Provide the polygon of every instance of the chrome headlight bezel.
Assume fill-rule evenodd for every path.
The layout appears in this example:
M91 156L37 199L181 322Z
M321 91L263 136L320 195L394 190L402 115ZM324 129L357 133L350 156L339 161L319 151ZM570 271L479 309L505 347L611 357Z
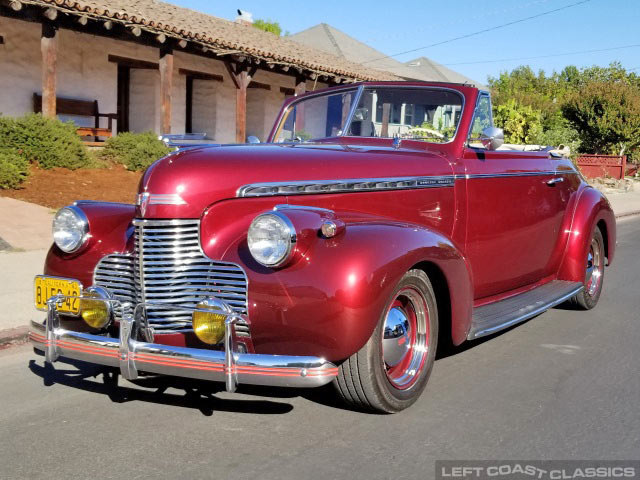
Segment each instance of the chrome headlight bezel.
M259 263L264 266L271 268L281 267L287 264L291 259L297 239L297 234L294 226L290 219L285 215L277 211L274 211L261 214L255 217L250 226L247 235L247 244L252 257ZM281 230L281 236L285 241L283 253L279 255L276 259L269 261L265 260L264 256L259 254L256 247L252 247L251 236L251 232L257 228L260 221L269 220L275 223Z
M75 205L71 205L62 208L56 213L52 222L52 233L54 242L59 249L66 253L74 253L78 251L86 245L90 237L89 232L89 222L85 213ZM73 243L69 244L64 243L59 239L60 235L56 235L65 232L58 224L62 215L66 215L71 214L74 218L74 232L78 238ZM67 233L72 230L66 230Z

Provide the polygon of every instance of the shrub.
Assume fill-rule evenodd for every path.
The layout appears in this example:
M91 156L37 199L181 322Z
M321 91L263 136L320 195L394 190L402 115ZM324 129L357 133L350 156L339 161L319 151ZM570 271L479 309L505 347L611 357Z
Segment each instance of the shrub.
M572 157L576 155L580 150L580 137L578 131L567 125L564 126L560 126L552 129L546 130L538 135L534 140L536 144L557 147L562 145L569 147Z
M87 150L76 133L76 127L72 122L64 123L57 119L46 118L39 114L30 113L18 118L0 117L0 148L7 149L17 152L28 162L37 163L40 168L48 169L58 167L74 169L86 166L88 162Z
M8 150L0 150L0 189L11 189L16 188L28 177L28 163L21 155L16 152Z
M584 153L604 154L608 153L621 155L640 146L640 87L624 81L610 81L608 82L595 82L588 84L579 91L570 96L562 108L563 114L580 134Z
M124 132L107 140L105 147L101 155L102 159L124 164L128 170L142 170L146 168L155 161L173 151L161 141L157 139L157 135L151 132L141 133L136 133Z
M498 106L495 110L494 120L497 126L504 129L505 143L516 144L532 144L542 131L542 125L541 112L528 105L521 105L512 99L502 105Z

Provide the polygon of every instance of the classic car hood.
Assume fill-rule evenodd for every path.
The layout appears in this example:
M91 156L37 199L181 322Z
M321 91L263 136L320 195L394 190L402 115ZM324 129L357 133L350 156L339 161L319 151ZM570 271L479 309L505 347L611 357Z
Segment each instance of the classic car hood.
M254 183L294 181L400 177L404 176L449 175L452 171L450 164L442 155L404 148L381 147L326 144L265 144L261 145L235 145L197 148L178 152L159 160L146 171L141 181L139 190L143 211L138 210L138 214L147 218L199 218L207 206L225 199L236 198L239 187Z

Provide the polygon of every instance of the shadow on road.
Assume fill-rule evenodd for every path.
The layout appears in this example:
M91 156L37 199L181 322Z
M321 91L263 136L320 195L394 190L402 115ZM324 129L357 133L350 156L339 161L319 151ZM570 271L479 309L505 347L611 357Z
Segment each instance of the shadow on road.
M133 382L138 388L118 384L120 376L118 370L71 359L60 358L55 368L46 362L42 365L31 359L28 366L31 371L42 378L46 387L57 384L108 396L113 402L122 403L137 401L199 410L204 416L210 416L217 411L254 414L285 414L293 410L293 406L287 403L266 400L222 399L215 395L223 390L222 384L168 376L155 376L141 377ZM184 394L176 393L168 389L183 390Z

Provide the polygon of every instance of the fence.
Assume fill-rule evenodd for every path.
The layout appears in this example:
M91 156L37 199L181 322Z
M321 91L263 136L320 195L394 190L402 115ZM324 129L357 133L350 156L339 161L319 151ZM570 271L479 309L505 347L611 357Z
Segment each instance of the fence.
M617 179L623 179L625 174L627 156L605 155L593 155L585 154L577 157L576 162L584 176L588 178L607 177L611 177Z

